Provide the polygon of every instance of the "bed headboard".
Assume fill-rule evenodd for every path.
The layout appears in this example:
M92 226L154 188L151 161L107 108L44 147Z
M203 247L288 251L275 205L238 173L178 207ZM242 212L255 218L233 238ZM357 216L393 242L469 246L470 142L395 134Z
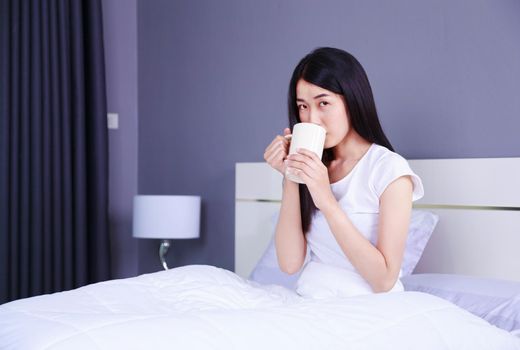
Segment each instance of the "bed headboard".
M425 196L414 204L414 208L432 211L440 216L439 222L414 273L453 273L520 281L520 158L480 158L476 159L439 159L409 160L410 167L424 180ZM235 272L243 277L247 277L263 253L274 231L273 215L280 209L282 176L265 163L236 163L235 225Z

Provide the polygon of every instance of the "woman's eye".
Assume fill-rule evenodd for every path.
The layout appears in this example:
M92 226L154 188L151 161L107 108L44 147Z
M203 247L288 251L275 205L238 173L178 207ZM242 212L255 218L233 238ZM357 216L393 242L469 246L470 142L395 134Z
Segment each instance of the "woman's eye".
M298 109L301 110L305 109L307 107L304 105L298 105Z
M325 101L322 101L318 104L322 107L328 105L329 105L329 103Z

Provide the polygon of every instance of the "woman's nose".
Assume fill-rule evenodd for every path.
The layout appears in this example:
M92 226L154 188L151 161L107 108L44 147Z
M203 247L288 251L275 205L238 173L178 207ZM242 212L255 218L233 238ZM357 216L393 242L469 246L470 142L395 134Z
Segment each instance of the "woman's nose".
M318 112L316 111L310 111L309 120L310 123L316 124L320 126L322 126L321 123L321 118Z

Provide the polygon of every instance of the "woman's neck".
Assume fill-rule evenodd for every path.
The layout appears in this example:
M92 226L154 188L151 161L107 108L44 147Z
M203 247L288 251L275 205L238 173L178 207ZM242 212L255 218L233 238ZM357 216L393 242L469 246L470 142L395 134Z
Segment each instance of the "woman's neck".
M361 137L358 133L351 129L344 139L338 145L333 148L334 160L336 162L355 161L361 159L371 146L371 143Z

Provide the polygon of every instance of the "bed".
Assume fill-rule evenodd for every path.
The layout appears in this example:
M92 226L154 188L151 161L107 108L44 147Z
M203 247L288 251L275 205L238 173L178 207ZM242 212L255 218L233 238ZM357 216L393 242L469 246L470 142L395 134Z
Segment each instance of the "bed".
M87 286L71 291L23 299L0 306L0 349L139 349L156 347L183 349L279 349L284 348L325 349L520 349L520 338L451 302L427 292L417 291L323 298L302 297L289 288L276 284L263 284L249 278L268 249L272 238L273 217L280 205L281 177L264 163L240 163L236 165L235 250L235 272L206 265L191 265L126 279L109 281ZM515 182L520 176L520 158L505 159L451 160L416 160L410 162L412 167L423 179L427 194L416 206L437 213L441 219L413 273L423 276L432 273L519 282L520 258L515 251L520 242L519 228L520 186ZM493 259L482 259L483 246ZM494 240L488 240L491 231Z

